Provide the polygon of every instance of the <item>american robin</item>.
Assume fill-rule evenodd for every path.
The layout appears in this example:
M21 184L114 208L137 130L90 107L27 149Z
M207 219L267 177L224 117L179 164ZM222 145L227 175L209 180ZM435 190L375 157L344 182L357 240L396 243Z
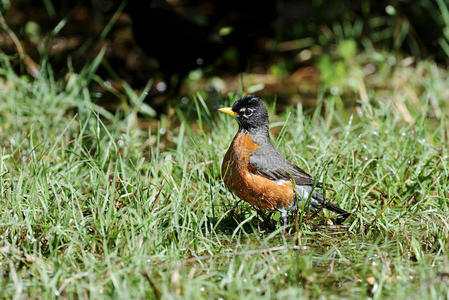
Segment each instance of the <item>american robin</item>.
M314 208L326 208L346 218L351 214L326 199L314 188L323 186L303 170L286 159L278 152L270 142L268 113L261 99L251 95L247 95L236 101L232 107L219 109L219 111L230 115L236 118L239 128L223 160L222 167L222 173L225 184L230 191L257 209L261 208L270 211L280 211L285 224L288 211L303 208L303 204L309 204Z

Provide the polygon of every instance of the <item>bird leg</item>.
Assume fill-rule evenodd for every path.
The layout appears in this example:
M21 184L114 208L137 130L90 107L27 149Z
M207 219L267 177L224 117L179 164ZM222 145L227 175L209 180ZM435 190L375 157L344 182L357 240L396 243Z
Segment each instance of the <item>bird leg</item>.
M287 221L288 213L286 209L281 209L279 210L281 213L281 219L283 220L284 230L284 234L286 233L287 223Z
M274 212L269 212L267 216L266 215L266 220L264 220L264 225L268 228L270 229L268 230L273 230L275 229L275 225L271 222L272 220L271 221L271 217L273 213Z

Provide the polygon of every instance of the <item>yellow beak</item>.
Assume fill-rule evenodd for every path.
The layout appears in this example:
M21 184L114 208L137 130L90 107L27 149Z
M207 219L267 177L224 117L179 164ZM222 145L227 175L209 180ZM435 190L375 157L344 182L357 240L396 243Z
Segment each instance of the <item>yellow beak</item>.
M219 111L230 115L234 117L238 117L239 115L235 112L233 111L231 107L225 107L227 108L222 108L218 109Z

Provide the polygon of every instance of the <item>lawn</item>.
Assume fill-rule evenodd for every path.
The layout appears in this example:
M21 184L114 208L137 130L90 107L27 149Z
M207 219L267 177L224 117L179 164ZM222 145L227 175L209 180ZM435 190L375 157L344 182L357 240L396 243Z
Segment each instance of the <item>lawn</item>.
M189 299L295 299L301 298L449 299L449 174L448 151L449 125L449 73L430 61L411 62L405 58L390 62L387 54L362 52L349 62L351 67L340 84L340 92L329 92L328 82L322 81L315 107L292 106L282 111L276 111L275 97L264 98L269 108L273 142L286 157L331 187L326 197L354 214L343 225L336 225L332 214L324 211L311 220L309 213L287 235L279 222L275 232L258 227L257 214L244 203L236 200L224 187L220 173L221 161L238 127L234 120L215 111L219 106L228 105L245 91L221 96L220 104L212 104L205 92L199 91L158 119L149 116L153 112L129 91L132 104L116 112L107 111L96 105L88 82L101 80L95 75L96 61L79 73L57 81L48 66L42 66L40 77L35 80L17 75L9 65L9 58L2 56L0 67L0 263L0 294L2 298L48 298ZM363 74L363 67L369 62L377 71L371 75Z

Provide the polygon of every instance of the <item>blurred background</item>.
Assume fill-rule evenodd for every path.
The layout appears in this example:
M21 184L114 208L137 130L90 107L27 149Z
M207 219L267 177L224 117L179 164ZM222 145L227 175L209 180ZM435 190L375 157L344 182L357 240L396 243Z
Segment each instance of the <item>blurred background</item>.
M48 68L54 77L69 80L71 75L81 72L86 65L95 62L95 75L89 85L97 104L112 112L129 104L129 91L144 92L148 115L156 116L165 113L172 106L185 104L198 93L212 100L217 95L242 92L260 94L272 99L276 98L281 110L283 106L299 103L305 106L314 106L319 93L338 97L344 106L350 106L366 96L372 86L379 89L388 84L389 76L397 66L412 66L422 59L430 59L445 69L449 53L449 16L447 0L400 0L396 1L360 0L276 0L254 2L233 0L221 1L193 0L139 0L129 1L107 0L76 1L71 0L1 0L0 48L3 53L16 58L11 61L12 66L21 76L38 77L40 68Z

